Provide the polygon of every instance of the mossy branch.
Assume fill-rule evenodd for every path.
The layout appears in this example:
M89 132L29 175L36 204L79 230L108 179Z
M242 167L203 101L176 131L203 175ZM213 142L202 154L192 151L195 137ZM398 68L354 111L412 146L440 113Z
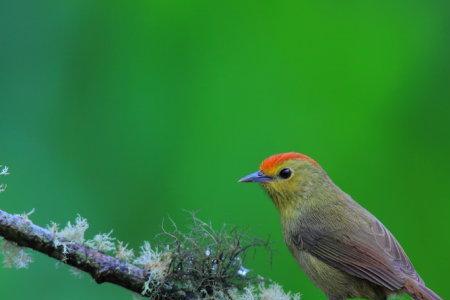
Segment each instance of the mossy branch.
M297 294L285 293L280 286L256 276L246 274L250 271L243 266L243 261L248 250L257 246L267 246L267 242L255 239L248 240L236 229L228 230L224 227L216 232L211 225L200 220L194 215L192 216L193 224L188 232L181 231L172 221L172 230L162 229L162 234L167 243L161 251L151 247L147 241L141 248L140 255L135 258L133 250L111 237L111 233L97 235L91 240L85 241L84 234L89 226L85 219L78 217L73 224L69 222L61 231L55 223L46 228L35 225L29 219L30 214L14 215L0 210L0 234L5 240L2 251L5 256L5 266L27 267L32 258L26 254L22 247L33 249L84 272L89 273L97 283L110 283L121 286L131 291L153 299L164 300L207 299L232 300L254 299L283 300L300 299ZM115 256L106 254L113 252Z
M87 273L98 283L102 283L107 282L121 286L129 290L140 294L143 290L143 287L148 278L149 272L143 269L122 261L117 258L107 255L82 244L69 241L59 241L60 246L55 246L55 236L51 231L36 225L23 216L10 214L4 211L0 210L0 236L9 241L13 242L22 247L30 248ZM177 295L175 291L167 291L172 294L174 299L184 299L184 295Z

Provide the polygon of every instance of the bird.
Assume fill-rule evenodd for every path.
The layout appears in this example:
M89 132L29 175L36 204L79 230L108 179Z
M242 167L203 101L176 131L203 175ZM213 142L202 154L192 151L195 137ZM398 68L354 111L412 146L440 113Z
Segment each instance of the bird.
M343 300L356 297L373 300L384 300L391 295L406 293L416 300L441 300L439 296L426 286L403 249L392 233L373 215L338 187L330 178L325 171L315 160L304 154L293 152L271 155L261 163L259 170L240 179L239 182L250 182L259 183L267 193L279 211L285 243L300 266L313 283L325 293L329 300Z

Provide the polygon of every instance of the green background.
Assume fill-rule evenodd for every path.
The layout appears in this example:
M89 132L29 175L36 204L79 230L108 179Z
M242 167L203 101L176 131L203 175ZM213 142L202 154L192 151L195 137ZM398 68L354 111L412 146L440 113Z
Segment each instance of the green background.
M219 226L226 223L248 228L261 237L271 236L275 252L271 266L262 254L247 263L252 271L271 278L290 290L301 292L306 300L326 299L300 270L283 244L277 212L262 190L255 185L236 184L237 179L256 169L263 158L274 153L294 150L308 154L320 162L337 184L377 216L396 235L425 281L445 299L449 298L450 244L450 8L447 1L153 1L46 1L0 0L0 160L11 167L8 191L0 196L0 208L12 212L36 211L32 218L38 224L71 220L79 213L91 222L90 235L114 229L114 235L137 248L141 241L154 238L164 218L170 216L181 223L187 219L184 209L199 211L199 216ZM35 263L27 270L0 269L0 298L5 299L131 299L128 292L112 285L97 286L86 276L77 281L64 267L55 268L54 261L34 253Z

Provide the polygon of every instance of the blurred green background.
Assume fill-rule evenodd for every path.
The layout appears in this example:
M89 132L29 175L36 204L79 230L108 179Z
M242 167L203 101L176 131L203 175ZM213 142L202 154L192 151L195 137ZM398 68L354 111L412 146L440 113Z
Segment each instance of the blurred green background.
M272 266L262 254L247 263L252 271L271 278L290 290L300 292L306 300L326 299L300 270L283 244L277 212L262 190L255 185L236 184L237 179L256 169L263 158L274 153L294 150L308 154L320 162L337 184L382 220L398 238L425 281L445 299L450 297L448 279L450 268L450 6L447 1L194 1L0 1L0 162L10 165L12 175L7 178L8 191L0 196L0 208L12 212L36 211L32 218L38 224L71 220L79 213L91 222L90 235L114 229L114 235L137 248L141 241L154 238L164 218L170 216L181 223L188 219L183 209L200 211L198 216L219 226L226 223L248 228L261 237L271 236L275 250ZM54 261L34 253L35 263L27 270L0 269L0 299L131 299L128 292L112 285L97 286L86 276L77 281L64 267L55 268Z

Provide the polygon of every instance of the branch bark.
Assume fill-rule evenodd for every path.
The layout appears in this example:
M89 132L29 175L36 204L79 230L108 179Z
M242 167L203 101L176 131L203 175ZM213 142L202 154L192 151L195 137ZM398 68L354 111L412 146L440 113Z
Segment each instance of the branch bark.
M28 219L18 215L13 215L1 210L0 211L0 236L9 241L13 242L22 247L26 247L40 252L59 261L90 274L95 281L100 284L106 282L111 283L140 294L144 289L144 285L147 280L150 272L100 252L82 244L66 241L65 246L55 246L55 236L48 230L34 224ZM170 299L186 299L188 297L180 291L171 290L166 292Z

